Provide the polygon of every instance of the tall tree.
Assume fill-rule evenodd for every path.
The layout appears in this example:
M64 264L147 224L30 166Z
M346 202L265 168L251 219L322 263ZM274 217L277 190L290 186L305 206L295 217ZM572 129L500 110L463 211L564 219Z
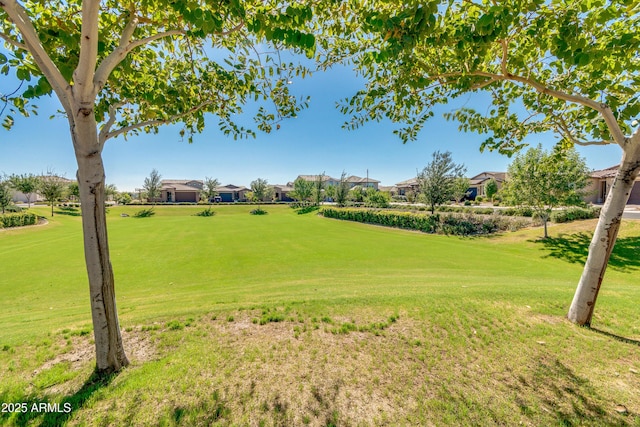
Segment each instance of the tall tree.
M7 97L12 109L3 119L3 126L10 129L16 114L29 115L35 100L55 92L68 122L78 168L86 263L89 282L96 353L97 372L117 371L128 363L122 343L115 301L115 289L108 244L105 210L105 175L101 151L108 139L145 132L156 132L160 125L180 122L185 126L181 132L190 139L205 126L205 113L217 114L222 132L235 138L254 135L254 131L234 123L246 101L270 101L270 105L259 107L256 116L257 129L268 132L281 120L296 115L307 102L292 95L289 82L308 71L295 63L282 63L279 51L286 48L311 57L315 50L315 38L311 31L313 10L305 4L277 1L266 4L260 0L236 0L225 2L151 0L146 3L88 0L41 2L34 0L1 0L0 5L0 37L11 54L0 54L0 70L4 75L14 71L18 79L28 83L23 90Z
M565 151L545 152L540 145L535 148L531 148L522 154L518 154L508 168L508 178L502 192L507 202L511 204L530 207L538 214L544 225L544 238L548 237L547 223L553 208L560 206L566 206L579 205L583 203L583 190L588 185L589 171L584 160L573 149Z
M251 182L250 186L252 195L254 200L258 202L258 208L260 208L260 202L270 199L273 195L273 188L269 187L268 182L266 179L259 178Z
M67 193L71 199L72 198L74 200L78 200L80 196L79 187L78 183L74 181L69 184L67 189Z
M323 192L325 185L325 172L316 176L313 183L313 195L315 206L319 206L322 201L323 197Z
M38 181L38 191L43 196L44 200L50 204L51 208L51 216L54 217L54 205L64 194L65 189L67 186L66 182L60 177L56 175L51 171L48 171L46 175L41 176Z
M28 207L30 208L31 199L33 195L37 192L39 182L38 177L32 174L14 174L9 177L9 182L12 188L23 193L27 199Z
M113 200L118 193L117 186L114 184L107 184L105 188L105 195L107 199L109 199Z
M313 189L313 183L300 177L295 180L293 184L294 190L289 194L297 200L304 203L308 202L312 195Z
M640 171L640 129L636 120L640 111L639 51L640 15L637 2L632 0L565 0L561 1L511 0L488 2L478 0L413 2L400 9L393 0L351 1L351 36L345 40L336 39L328 60L352 54L352 62L364 73L368 86L345 103L342 110L353 117L347 127L357 127L367 121L386 118L407 124L396 132L405 141L415 139L437 104L444 104L457 97L481 91L491 100L488 108L474 109L463 107L445 117L459 121L461 130L488 134L481 148L512 154L524 146L523 139L529 134L556 132L562 146L618 144L622 152L622 160L602 210L589 250L589 254L568 315L571 321L584 325L590 324L597 297L619 229L622 215L632 187Z
M347 177L346 172L343 171L340 180L335 189L335 200L338 206L342 207L346 205L347 199L349 195L349 184L347 181Z
M2 210L2 214L5 214L5 210L12 202L12 198L11 189L8 181L0 177L0 207Z
M435 207L454 198L456 189L455 185L457 180L463 177L466 169L463 165L454 163L450 152L446 152L442 153L437 151L432 154L432 161L418 174L417 178L421 193L421 197L430 208L432 215L435 211Z
M209 203L213 202L212 201L218 194L217 188L220 186L220 182L216 178L205 177L203 184L203 189L201 193L203 198Z
M464 200L464 198L469 195L470 181L467 177L460 176L455 179L453 185L453 197L456 202L460 202Z
M162 186L161 181L161 175L156 169L152 169L149 176L144 179L143 188L147 195L147 199L155 205L155 203L161 194L161 190Z
M484 189L486 195L489 200L493 201L493 197L498 193L498 184L495 178L490 178L486 184Z

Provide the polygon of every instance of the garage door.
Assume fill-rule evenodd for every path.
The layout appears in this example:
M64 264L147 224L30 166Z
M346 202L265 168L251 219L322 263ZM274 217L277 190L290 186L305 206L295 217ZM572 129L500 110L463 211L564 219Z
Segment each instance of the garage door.
M193 192L176 192L176 202L197 202L196 197L197 193Z

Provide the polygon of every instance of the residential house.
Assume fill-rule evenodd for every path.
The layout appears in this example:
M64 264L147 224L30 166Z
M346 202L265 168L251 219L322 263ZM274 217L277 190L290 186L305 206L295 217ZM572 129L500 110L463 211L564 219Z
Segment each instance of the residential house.
M470 178L469 198L474 199L478 196L486 196L485 186L492 178L496 181L498 186L498 190L501 189L506 179L506 172L483 172Z
M585 200L588 203L604 203L609 190L613 184L614 179L618 169L619 165L616 165L605 169L593 171L590 175L590 184L587 186ZM640 177L638 177L630 194L628 204L640 204Z
M397 188L397 194L401 196L406 196L410 192L416 194L419 192L420 188L417 178L412 178L398 183L394 186Z
M197 203L200 199L200 195L203 188L203 181L199 180L168 180L161 180L161 193L159 201L168 203L181 202L190 202Z
M294 189L291 185L287 184L286 185L278 184L269 185L273 190L274 200L279 201L288 202L293 200L289 195Z
M218 196L222 202L239 202L246 201L246 193L251 190L243 186L238 186L231 184L226 185L217 187L216 189Z
M380 181L367 177L363 178L358 176L352 175L344 179L349 185L349 189L359 186L365 188L373 188L377 190L379 185ZM322 178L325 187L330 185L335 186L339 185L340 180L327 175L323 175ZM300 175L295 179L305 179L303 180L314 182L318 179L318 175ZM288 185L293 186L293 183L289 183Z
M11 189L12 203L28 203L27 195L19 191ZM40 202L44 200L44 197L36 191L36 192L30 194L30 203ZM76 181L58 176L52 175L46 177L54 177L60 181L66 186ZM39 177L44 178L44 175Z

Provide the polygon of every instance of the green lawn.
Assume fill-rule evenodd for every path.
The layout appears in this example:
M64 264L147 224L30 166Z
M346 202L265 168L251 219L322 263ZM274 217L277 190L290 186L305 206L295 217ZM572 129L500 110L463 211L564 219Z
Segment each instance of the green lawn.
M90 311L79 216L58 214L45 226L0 231L0 403L69 403L71 413L0 413L0 423L23 425L213 425L489 425L640 425L640 287L637 279L640 223L626 221L595 311L594 330L576 327L563 319L582 269L592 221L550 227L551 240L540 242L540 228L488 238L465 238L431 235L326 219L313 214L299 215L287 206L267 206L268 216L249 216L252 206L215 206L215 217L194 216L203 206L156 207L155 217L134 219L135 206L109 209L109 235L120 319L132 365L116 377L96 384L90 381L92 362ZM46 216L45 207L33 210Z

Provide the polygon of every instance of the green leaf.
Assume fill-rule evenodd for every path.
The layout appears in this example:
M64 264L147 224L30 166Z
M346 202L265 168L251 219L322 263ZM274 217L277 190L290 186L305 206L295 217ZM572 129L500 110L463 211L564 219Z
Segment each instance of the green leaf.
M7 58L4 54L0 53L0 65L3 64L5 64L7 62Z

